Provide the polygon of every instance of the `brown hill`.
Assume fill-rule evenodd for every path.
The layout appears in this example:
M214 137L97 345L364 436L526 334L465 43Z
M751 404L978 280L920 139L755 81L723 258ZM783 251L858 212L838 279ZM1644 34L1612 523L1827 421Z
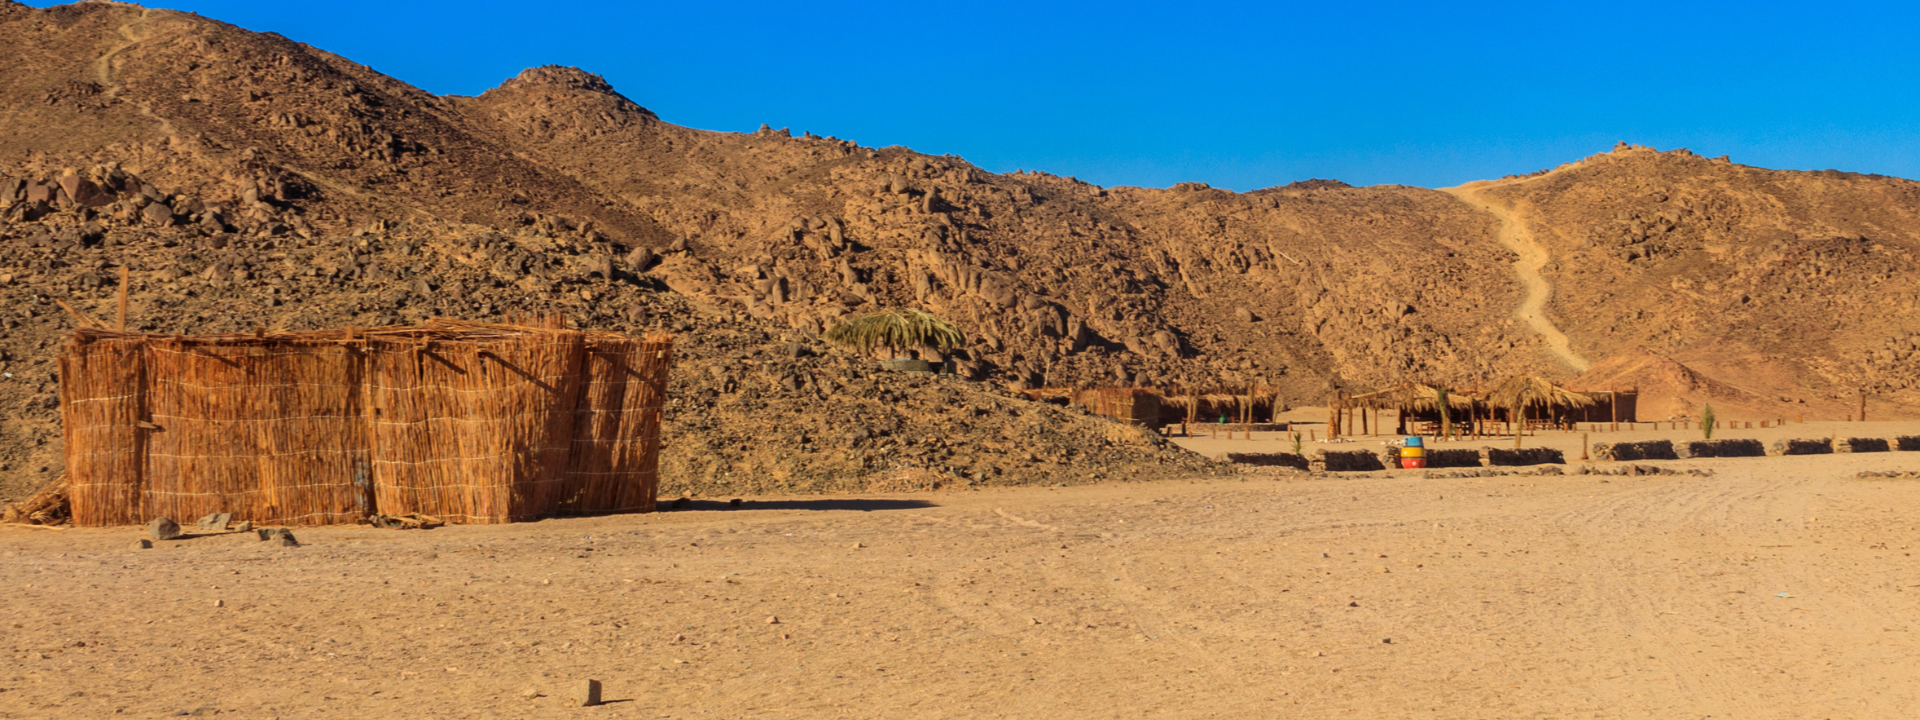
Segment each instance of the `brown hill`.
M1782 403L1791 401L1768 397L1708 377L1678 362L1637 346L1625 353L1603 360L1569 383L1570 387L1591 391L1620 388L1636 388L1641 399L1636 409L1638 420L1649 421L1697 417L1703 408L1711 404L1720 419L1782 419L1806 412L1804 407L1789 410L1782 407Z
M1552 260L1541 273L1555 289L1555 314L1576 353L1595 360L1639 346L1678 360L1706 376L1732 380L1772 400L1778 412L1845 413L1861 391L1909 410L1919 399L1920 288L1913 273L1920 238L1920 184L1903 179L1835 172L1791 172L1752 168L1679 150L1665 153L1623 144L1614 151L1529 177L1480 184L1477 193L1504 205Z
M1333 387L1362 388L1416 378L1470 385L1525 369L1571 378L1593 363L1642 345L1702 373L1827 413L1859 385L1908 408L1920 403L1913 259L1920 195L1910 181L1829 173L1785 173L1627 146L1550 172L1443 191L1318 180L1240 194L1187 182L1169 189L1105 188L1042 173L990 174L959 159L776 130L725 134L672 126L587 71L536 67L477 97L436 97L327 52L188 14L97 1L37 10L0 0L0 244L0 298L21 309L0 339L11 380L0 397L23 409L0 428L0 458L16 469L58 465L49 359L67 320L51 299L107 308L119 266L133 268L134 325L180 331L380 324L442 314L482 318L560 311L596 328L672 328L686 336L667 462L679 489L849 488L917 472L989 483L1125 474L1186 458L1128 440L1086 448L1070 442L1086 420L1005 398L998 385L1273 383L1297 403L1317 401ZM965 375L990 385L936 383L875 373L813 340L845 313L881 305L921 305L953 319L979 341L955 356Z

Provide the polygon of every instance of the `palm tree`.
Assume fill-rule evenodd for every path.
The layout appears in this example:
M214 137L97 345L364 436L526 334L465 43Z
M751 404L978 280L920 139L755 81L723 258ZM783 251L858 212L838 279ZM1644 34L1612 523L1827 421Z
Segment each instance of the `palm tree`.
M871 353L878 350L888 350L896 357L907 350L925 348L944 351L959 347L964 343L964 336L955 326L926 312L910 308L878 310L838 324L829 330L824 336L826 340L842 347L865 353Z
M1565 389L1541 377L1530 375L1520 375L1503 381L1487 394L1490 404L1509 408L1519 418L1520 432L1524 432L1527 421L1527 411L1529 407L1541 407L1549 410L1555 407L1587 407L1595 402L1591 397Z

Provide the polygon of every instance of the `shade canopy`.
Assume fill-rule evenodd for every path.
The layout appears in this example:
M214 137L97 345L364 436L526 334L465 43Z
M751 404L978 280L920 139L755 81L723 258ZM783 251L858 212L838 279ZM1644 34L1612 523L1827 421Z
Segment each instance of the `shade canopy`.
M1580 408L1593 405L1596 401L1587 395L1569 390L1538 376L1530 375L1520 375L1504 380L1487 393L1487 401L1496 406L1518 409L1532 407L1557 407Z
M1348 398L1351 403L1372 408L1388 408L1411 411L1437 411L1441 392L1440 387L1419 383L1410 382ZM1448 408L1466 409L1471 407L1475 401L1475 394L1449 388L1446 392Z

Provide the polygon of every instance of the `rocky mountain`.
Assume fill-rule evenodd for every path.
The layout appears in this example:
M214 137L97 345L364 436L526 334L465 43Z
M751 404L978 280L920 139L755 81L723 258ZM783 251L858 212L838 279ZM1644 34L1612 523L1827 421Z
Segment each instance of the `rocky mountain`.
M51 358L71 321L55 299L96 315L111 315L120 267L130 269L131 325L164 332L386 324L445 314L482 319L562 311L582 325L624 330L673 329L683 336L666 461L671 489L851 489L906 473L977 482L1035 482L1191 466L1191 459L1131 436L1075 450L1084 417L1007 398L1005 387L1077 385L1275 386L1294 404L1414 378L1469 388L1521 370L1570 379L1599 366L1610 382L1655 384L1679 371L1756 398L1753 412L1843 412L1862 389L1901 412L1920 404L1920 289L1913 278L1920 186L1896 178L1776 171L1629 146L1545 172L1441 191L1316 180L1240 194L1186 182L1167 189L1105 187L1037 172L991 174L960 159L766 128L737 134L676 127L585 70L535 67L476 97L438 97L319 49L190 14L96 1L38 10L0 0L0 245L0 297L13 307L0 340L0 401L21 409L0 423L0 472L58 468ZM847 314L889 304L921 306L956 321L976 342L953 357L969 383L884 375L817 342L818 332ZM1644 351L1665 363L1604 362Z

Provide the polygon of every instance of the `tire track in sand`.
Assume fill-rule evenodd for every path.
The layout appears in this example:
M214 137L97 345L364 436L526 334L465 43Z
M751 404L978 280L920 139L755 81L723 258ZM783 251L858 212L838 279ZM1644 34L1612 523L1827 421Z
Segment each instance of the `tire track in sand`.
M1498 200L1485 196L1482 191L1497 185L1483 181L1440 190L1494 216L1499 222L1496 239L1519 256L1513 265L1526 293L1516 315L1545 340L1553 355L1577 372L1584 372L1592 366L1589 361L1572 350L1569 339L1545 314L1545 309L1553 293L1553 286L1540 271L1551 259L1550 253L1534 239L1524 222L1515 211Z

